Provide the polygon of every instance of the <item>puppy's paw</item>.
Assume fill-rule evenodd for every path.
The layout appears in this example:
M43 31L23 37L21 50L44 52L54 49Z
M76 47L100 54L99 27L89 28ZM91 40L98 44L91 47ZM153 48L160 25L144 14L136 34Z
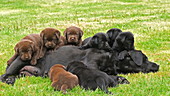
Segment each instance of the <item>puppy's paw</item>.
M37 61L33 59L33 61L32 59L30 63L32 64L30 65L36 65L37 63Z

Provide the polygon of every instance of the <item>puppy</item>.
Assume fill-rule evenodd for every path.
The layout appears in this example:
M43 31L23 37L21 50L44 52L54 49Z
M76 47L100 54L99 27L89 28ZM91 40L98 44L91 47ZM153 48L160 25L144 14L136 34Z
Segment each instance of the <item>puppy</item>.
M80 46L82 44L82 40L81 37L83 36L83 32L80 28L73 26L66 28L64 32L64 34L66 41L66 45L71 45Z
M128 51L127 55L123 58L125 59L119 61L116 66L117 66L117 72L120 73L126 74L129 73L135 73L144 72L142 73L157 72L159 69L159 65L155 63L149 61L146 55L141 52L143 51L137 50L130 50L132 51Z
M46 50L55 50L59 48L59 47L64 45L64 40L62 36L60 35L60 31L56 29L52 28L45 28L45 29L41 31L40 35L43 40L43 46L44 46Z
M15 50L15 54L7 61L8 67L18 56L22 59L20 60L27 61L31 60L30 63L30 64L35 65L37 63L37 59L39 59L43 57L45 53L43 50L43 43L41 38L39 34L32 34L25 36L21 41L17 43L14 49Z
M112 49L117 51L120 52L124 50L130 51L128 50L134 50L134 35L130 32L121 32L116 38L114 43L112 47Z
M105 33L107 34L109 39L108 38L108 42L110 46L111 47L112 47L115 40L118 34L122 32L123 31L117 28L113 28L109 30Z
M41 75L41 71L40 68L39 68L35 66L27 66L29 65L25 66L20 70L20 72L19 76L40 76Z
M103 33L99 32L101 33L96 33L93 37L89 38L87 38L88 42L87 41L84 42L87 42L87 43L81 46L80 49L95 48L100 50L111 51L112 50L108 43L108 36L104 33Z
M119 34L116 38L114 43L112 47L113 50L118 52L119 53L118 58L119 60L123 60L126 55L127 55L127 51L134 50L135 49L134 44L134 37L132 33L130 32L123 32L119 33Z
M73 73L68 72L65 70L65 66L59 64L55 64L57 65L53 65L50 69L49 74L50 79L52 82L51 86L55 88L56 90L60 90L65 94L67 89L70 89L78 85L79 81L78 82L78 78L77 76L72 74Z
M79 85L84 88L87 89L96 90L96 88L99 88L105 92L110 94L112 93L108 91L107 87L113 87L117 85L117 83L108 75L104 72L97 70L88 68L84 63L77 61L72 61L74 62L70 62L67 67L67 70L72 73L78 76L79 80Z

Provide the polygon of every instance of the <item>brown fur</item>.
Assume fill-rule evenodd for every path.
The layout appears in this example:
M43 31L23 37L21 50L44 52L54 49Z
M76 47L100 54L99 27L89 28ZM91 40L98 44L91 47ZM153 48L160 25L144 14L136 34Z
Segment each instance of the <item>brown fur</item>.
M50 68L49 75L50 79L52 82L51 86L55 88L57 90L61 90L64 94L66 93L66 89L70 89L76 86L77 84L78 86L78 78L77 76L72 74L73 73L68 72L65 70L65 66L60 64L57 64L55 65Z
M64 34L66 41L66 45L71 45L80 46L82 44L82 40L81 37L83 36L83 32L80 28L73 26L66 28L65 32L64 30Z
M35 65L37 63L37 59L42 58L44 56L45 52L43 50L43 44L42 39L41 39L39 34L31 34L26 36L22 39L21 40L21 41L17 43L14 49L15 50L15 54L7 61L8 66L9 65L19 56L20 56L21 60L25 61L30 60L32 60L29 62L33 65Z
M40 35L43 40L44 48L45 46L46 50L55 50L59 48L59 47L64 45L63 37L60 35L60 31L56 29L52 28L46 28L43 30L42 31L40 34Z

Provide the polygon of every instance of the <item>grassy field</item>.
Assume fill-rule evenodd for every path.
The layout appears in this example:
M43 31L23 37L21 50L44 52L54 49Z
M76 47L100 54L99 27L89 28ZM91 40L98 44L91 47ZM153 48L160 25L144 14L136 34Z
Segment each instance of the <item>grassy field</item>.
M0 66L0 75L5 72L6 64L7 60L14 54L14 47L17 42L26 35L33 33L40 33L44 28L48 27L52 27L58 29L63 32L67 26L74 25L80 27L84 32L83 39L92 35L98 32L105 32L112 28L119 28L125 31L130 31L134 34L135 38L135 45L136 49L141 50L148 56L149 60L154 62L160 65L160 69L157 73L142 74L144 73L121 75L127 78L131 83L127 85L120 85L114 88L109 88L110 91L114 93L115 96L170 96L170 0L0 0ZM23 78L17 79L15 85L11 86L0 82L0 96L55 96L62 95L62 92L54 91L48 78L34 77L25 77ZM89 91L84 90L79 87L69 90L67 95L74 96L108 96L100 90L93 91L87 90Z

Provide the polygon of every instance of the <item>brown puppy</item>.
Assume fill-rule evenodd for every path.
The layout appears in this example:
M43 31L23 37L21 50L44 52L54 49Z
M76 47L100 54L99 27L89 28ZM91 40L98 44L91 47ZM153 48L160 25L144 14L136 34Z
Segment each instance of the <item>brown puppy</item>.
M78 77L77 76L72 74L73 73L68 72L65 70L65 66L60 64L56 64L50 68L49 75L50 79L52 82L51 86L55 88L55 90L61 90L64 94L66 93L66 89L70 89L74 87L79 84L78 79Z
M9 65L19 56L20 56L21 60L25 61L32 60L29 62L33 65L35 65L37 63L37 59L38 59L44 56L45 52L43 50L43 43L41 38L39 34L31 34L26 36L22 39L21 40L21 41L17 43L14 49L15 50L15 54L7 61L8 66Z
M80 28L73 26L66 28L65 32L64 30L64 34L66 41L66 45L71 45L80 46L82 44L82 40L81 37L83 36L83 32Z
M43 43L46 50L55 50L59 48L59 47L64 45L63 37L60 36L60 31L56 29L52 28L46 28L43 30L42 31L40 34L41 38L43 39Z

